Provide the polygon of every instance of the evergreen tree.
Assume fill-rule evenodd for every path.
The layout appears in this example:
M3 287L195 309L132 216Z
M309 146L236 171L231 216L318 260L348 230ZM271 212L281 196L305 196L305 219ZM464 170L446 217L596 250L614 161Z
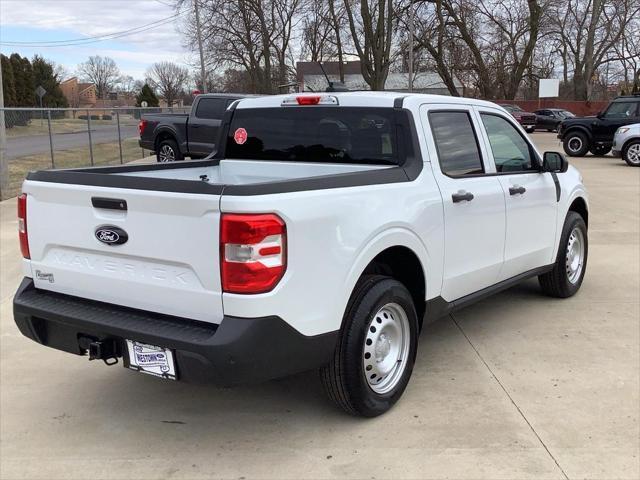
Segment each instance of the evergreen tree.
M33 80L33 74L31 64L27 57L23 58L19 54L15 53L8 57L13 71L15 95L15 106L20 107L31 107L35 106L35 86Z
M140 92L136 97L136 106L141 107L143 101L146 101L148 107L159 107L159 102L158 98L153 91L149 85L145 83L142 88Z
M3 77L2 76L2 81L4 101L4 107L12 107L16 106L16 102L15 81L12 66L9 58L2 54L0 54L0 58Z
M68 106L67 100L60 87L60 79L56 73L54 64L40 56L36 55L32 60L33 78L35 88L42 86L47 92L43 98L43 106L54 108L63 108Z

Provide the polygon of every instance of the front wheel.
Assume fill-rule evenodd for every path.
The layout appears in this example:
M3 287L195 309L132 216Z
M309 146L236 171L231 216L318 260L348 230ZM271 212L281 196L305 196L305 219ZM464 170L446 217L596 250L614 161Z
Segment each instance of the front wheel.
M412 297L404 285L392 278L379 275L370 275L362 278L355 287L345 313L341 334L334 356L330 364L320 370L321 378L326 393L335 404L350 414L368 417L375 417L389 410L402 395L410 379L417 351L418 321Z
M567 134L563 141L563 147L566 154L573 157L581 157L585 155L589 150L589 142L587 136L583 133L579 131L575 131Z
M622 158L629 166L640 167L640 139L638 140L634 140L628 143L624 148L622 152Z
M536 128L534 127L536 126L527 126L529 127L525 127L525 131L528 133L534 133Z
M582 216L570 210L567 215L563 228L556 261L552 270L538 277L542 290L548 295L560 298L566 298L575 294L580 288L586 271L588 251L588 243L587 228Z

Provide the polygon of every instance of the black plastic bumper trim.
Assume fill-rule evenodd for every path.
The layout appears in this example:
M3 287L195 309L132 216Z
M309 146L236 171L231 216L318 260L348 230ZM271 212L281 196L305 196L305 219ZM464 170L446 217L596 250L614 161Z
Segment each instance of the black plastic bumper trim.
M80 298L35 288L32 279L25 277L14 297L14 319L22 334L43 345L82 356L87 352L79 346L79 337L91 337L99 341L114 340L119 343L121 351L125 351L125 339L135 340L174 350L179 380L227 385L259 382L317 368L329 362L335 348L338 335L337 331L315 336L303 335L277 316L254 318L224 317L219 325L164 315Z

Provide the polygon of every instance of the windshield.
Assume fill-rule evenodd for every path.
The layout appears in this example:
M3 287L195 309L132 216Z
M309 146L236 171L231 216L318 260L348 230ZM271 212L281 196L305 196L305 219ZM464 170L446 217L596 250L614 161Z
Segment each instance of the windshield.
M566 118L571 118L576 117L574 116L576 115L571 112L564 110L558 112L561 117Z
M390 108L314 106L243 109L235 109L226 141L225 158L239 159L347 163L367 163L398 164L394 116L394 110Z

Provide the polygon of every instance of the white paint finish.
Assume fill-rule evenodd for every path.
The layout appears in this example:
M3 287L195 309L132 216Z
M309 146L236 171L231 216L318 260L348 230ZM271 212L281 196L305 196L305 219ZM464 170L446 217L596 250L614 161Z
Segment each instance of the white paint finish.
M446 300L451 301L496 283L502 265L505 237L505 204L504 195L497 176L459 177L454 178L443 174L438 161L432 161L433 172L441 192L444 215L444 260L441 296ZM475 114L472 108L453 104L443 104L438 106L425 105L420 108L420 117L430 153L433 159L437 159L437 149L431 133L428 116L429 111L442 109L468 112L475 123L474 127L477 132L479 127L475 121ZM486 172L494 172L494 167L487 153L483 142L478 141ZM473 201L453 202L452 195L462 190L474 194Z
M29 195L29 234L32 256L31 269L53 273L57 281L52 285L36 280L37 286L92 299L217 323L224 314L239 317L279 316L303 334L316 335L339 328L347 301L359 276L374 257L385 249L400 246L413 251L426 277L426 300L440 295L450 301L483 288L511 275L548 263L557 250L558 238L570 201L586 195L578 172L573 168L558 176L563 188L556 221L547 220L550 208L546 181L524 185L533 194L512 204L502 189L510 179L494 175L460 179L448 178L440 172L436 151L425 114L429 108L468 109L481 136L483 128L476 110L493 106L487 102L425 95L408 95L404 106L413 113L425 168L416 180L409 182L253 196L216 196L24 182ZM221 294L219 264L219 212L274 212L287 223L288 267L284 278L272 292L258 295ZM211 183L248 184L327 175L385 167L377 166L224 160L214 167L194 166L163 171L131 172L126 175L199 181L199 175L207 175ZM370 106L391 107L398 94L370 92L337 94L341 106ZM109 223L124 228L131 235L128 243L120 247L104 246L93 237L96 226ZM90 205L91 196L127 198L129 212L98 211ZM242 100L237 108L270 107L281 105L282 95ZM474 201L453 204L450 196L462 188L474 193ZM479 141L487 173L496 171L484 141ZM535 243L540 228L555 235ZM61 253L74 255L70 262L55 263ZM506 236L508 264L503 268ZM534 215L534 223L523 215Z
M36 287L85 298L161 313L217 323L223 318L219 269L219 196L197 195L59 184L26 181L23 189L28 195L28 228L32 270ZM109 246L98 241L94 234L96 227L107 224L117 226L128 232L129 240L123 245ZM128 208L126 212L97 209L91 205L91 196L127 199ZM36 270L54 275L54 283L37 279Z
M223 294L225 315L245 317L257 317L267 315L278 315L306 335L313 335L338 329L349 297L353 287L367 265L376 255L390 247L403 246L416 253L427 279L427 297L438 296L441 279L441 264L443 239L442 210L439 192L431 175L424 175L413 182L297 192L258 196L222 196L221 212L276 212L287 223L287 273L273 292L257 295Z
M551 173L528 172L525 173L502 174L497 177L503 190L506 208L506 224L504 258L504 264L498 277L498 281L506 280L519 274L554 262L554 247L557 225L558 204L555 184ZM499 116L519 131L523 139L541 159L542 157L520 125L509 115L496 108L479 107L475 109L479 115L484 112ZM488 156L495 165L495 161L488 135L480 117L478 131ZM523 187L527 190L522 194L511 195L509 189L518 186Z

